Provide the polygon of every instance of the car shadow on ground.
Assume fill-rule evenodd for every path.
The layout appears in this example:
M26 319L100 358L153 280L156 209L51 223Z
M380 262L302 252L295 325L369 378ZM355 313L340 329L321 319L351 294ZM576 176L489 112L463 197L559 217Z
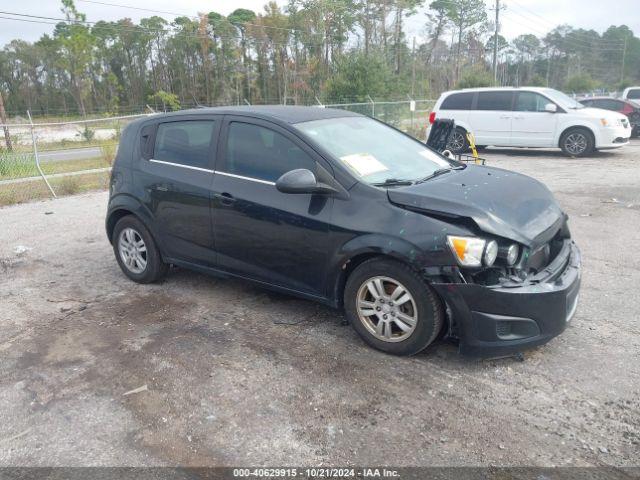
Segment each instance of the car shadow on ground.
M351 337L347 341L354 342L354 347L369 349L375 354L388 355L383 352L378 352L365 344L346 321L343 310L330 307L323 304L266 288L247 280L225 277L210 276L178 267L172 267L165 282L191 285L198 284L200 289L216 288L241 301L250 310L256 307L255 318L262 318L276 326L291 327L340 326L344 328L324 330L323 334L336 335L335 341L343 341L345 336ZM463 356L459 353L456 341L446 337L444 329L433 343L424 350L410 358L426 362L436 362L444 365L468 367L482 364L486 359ZM515 357L504 357L505 362L513 361Z
M478 152L480 157L486 157L492 154L499 154L512 157L539 157L564 159L568 160L577 159L588 159L595 158L602 159L615 158L617 150L596 151L584 157L574 157L568 156L558 149L519 148L488 147Z

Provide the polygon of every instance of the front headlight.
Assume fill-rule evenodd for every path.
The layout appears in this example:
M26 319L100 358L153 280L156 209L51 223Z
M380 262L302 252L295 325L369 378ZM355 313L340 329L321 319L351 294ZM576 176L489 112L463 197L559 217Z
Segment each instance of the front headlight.
M500 247L499 250L498 256L506 262L508 266L513 266L516 262L519 256L519 246L516 244L511 244L511 245Z
M447 239L450 247L459 264L468 267L480 267L483 263L487 266L492 266L496 259L498 252L498 244L493 240L487 241L483 239L475 237L468 237L448 236Z

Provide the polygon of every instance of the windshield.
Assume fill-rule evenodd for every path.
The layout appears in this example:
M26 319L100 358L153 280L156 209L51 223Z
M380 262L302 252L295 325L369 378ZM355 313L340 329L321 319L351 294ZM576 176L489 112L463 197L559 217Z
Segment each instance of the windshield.
M553 89L544 89L544 94L548 96L552 100L564 108L577 109L585 108L585 106L580 103L576 100L561 92L557 90Z
M356 177L369 184L377 184L386 182L407 180L416 181L431 175L444 168L453 168L452 164L419 142L375 120L365 117L342 117L298 123L295 127L311 138L342 162Z

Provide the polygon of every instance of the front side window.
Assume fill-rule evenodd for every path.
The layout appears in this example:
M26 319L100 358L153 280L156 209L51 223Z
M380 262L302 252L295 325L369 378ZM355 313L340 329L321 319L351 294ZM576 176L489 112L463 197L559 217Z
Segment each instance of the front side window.
M283 174L294 169L307 169L315 172L315 161L293 142L283 135L273 130L258 125L232 121L229 125L225 159L221 171L249 178L274 182Z
M338 159L356 178L370 184L382 183L392 180L416 181L424 178L443 168L452 168L452 164L419 142L386 125L366 117L344 117L302 122L294 126Z
M485 92L479 92L477 102L477 110L507 111L511 111L511 105L513 97L513 92L509 91L489 91Z
M445 110L471 110L472 102L474 93L470 92L465 92L463 93L458 93L452 94L445 98L440 108L440 109Z
M548 99L539 94L532 92L519 92L516 100L515 111L538 112L544 112L546 103L547 104L551 102Z
M208 120L195 120L191 121L181 121L161 123L157 129L153 159L194 167L205 168L209 166L210 149L215 125L214 121Z

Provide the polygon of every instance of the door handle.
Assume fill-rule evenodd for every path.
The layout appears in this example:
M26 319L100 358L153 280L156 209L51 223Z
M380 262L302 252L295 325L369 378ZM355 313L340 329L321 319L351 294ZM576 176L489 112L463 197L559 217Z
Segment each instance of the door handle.
M231 194L227 192L225 192L218 194L214 194L214 198L215 197L219 199L221 204L227 206L229 206L233 204L236 200Z
M512 118L516 119L524 119L524 117L522 116L516 116Z
M508 119L512 117L510 116L503 116L505 115L498 117L501 119Z
M165 185L156 185L155 188L158 191L163 192L167 192L169 190L167 186Z

